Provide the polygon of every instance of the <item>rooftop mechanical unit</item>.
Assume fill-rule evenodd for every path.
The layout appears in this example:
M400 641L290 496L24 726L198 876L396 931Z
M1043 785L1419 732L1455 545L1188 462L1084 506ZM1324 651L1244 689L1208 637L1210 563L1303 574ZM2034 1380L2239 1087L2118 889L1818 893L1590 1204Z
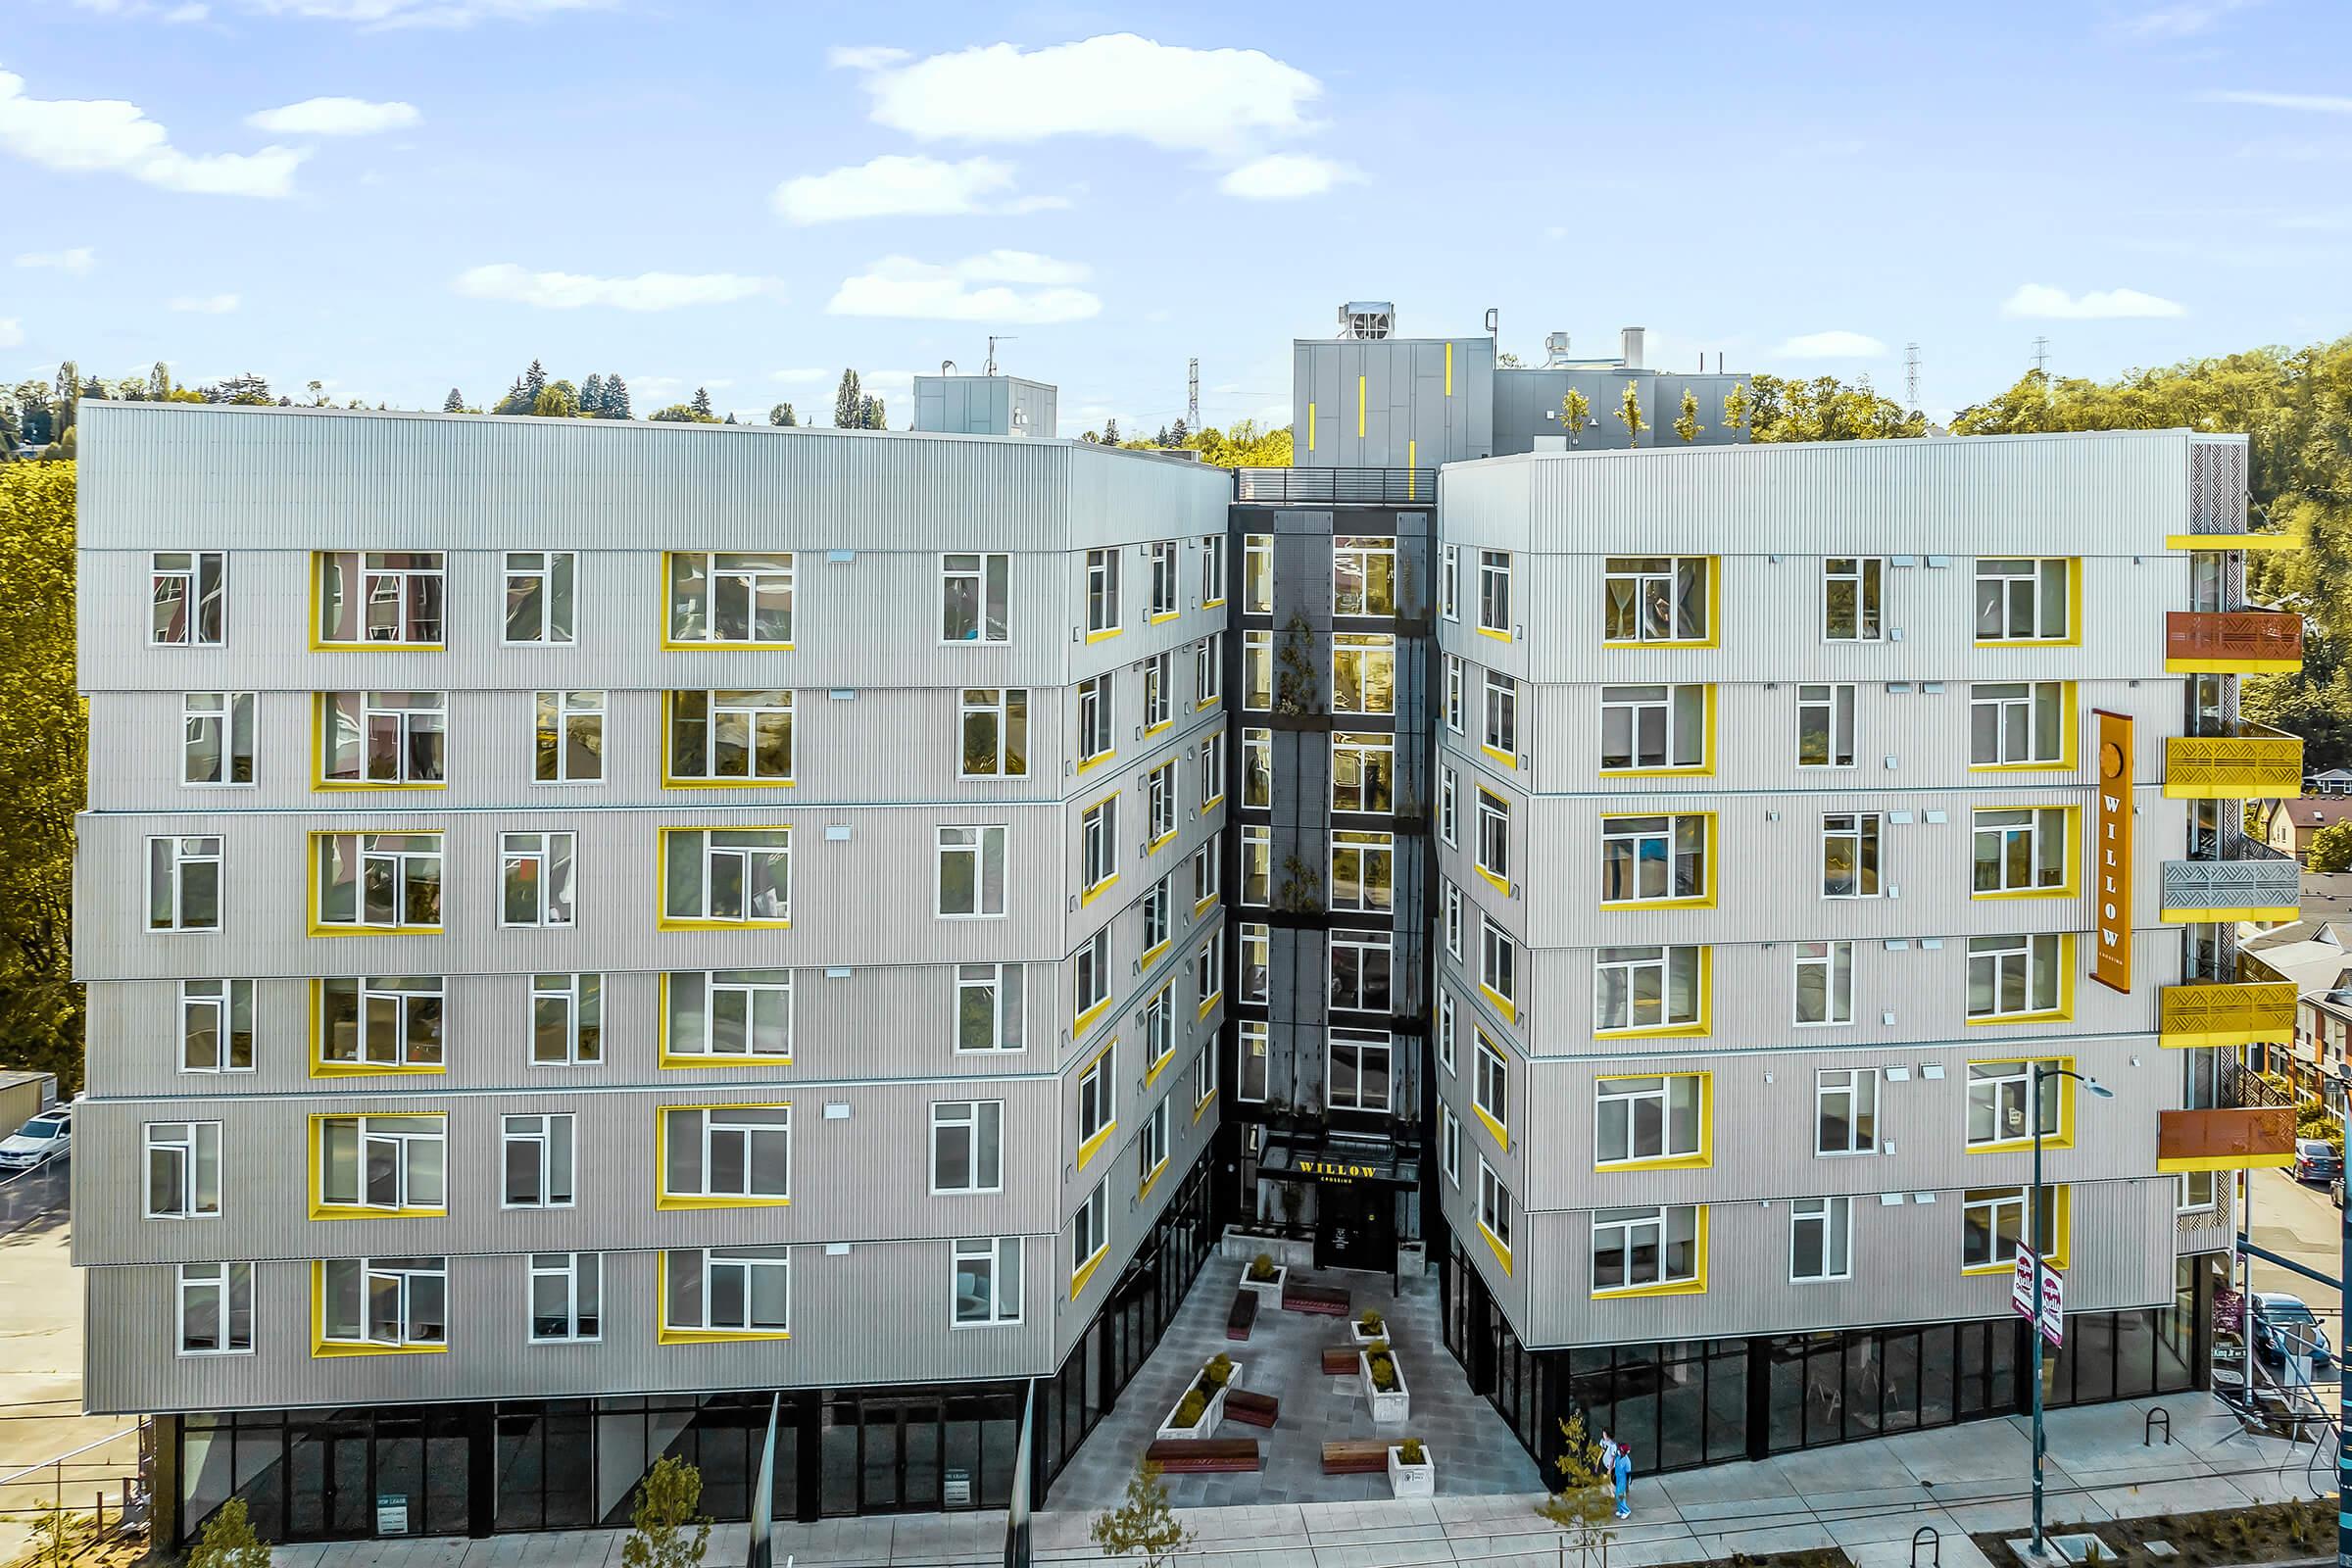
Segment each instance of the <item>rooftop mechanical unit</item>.
M1342 338L1357 340L1384 340L1393 336L1395 329L1395 308L1392 302L1355 301L1343 304L1338 313Z

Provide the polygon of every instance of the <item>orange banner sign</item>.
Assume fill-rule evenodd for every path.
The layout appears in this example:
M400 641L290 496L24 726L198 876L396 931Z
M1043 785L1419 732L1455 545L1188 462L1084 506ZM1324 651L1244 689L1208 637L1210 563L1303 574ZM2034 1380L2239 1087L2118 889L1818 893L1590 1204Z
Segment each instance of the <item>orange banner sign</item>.
M2094 710L2097 726L2097 806L2093 857L2096 950L2091 978L2121 993L2132 990L2133 804L2132 770L2134 721L2128 715Z

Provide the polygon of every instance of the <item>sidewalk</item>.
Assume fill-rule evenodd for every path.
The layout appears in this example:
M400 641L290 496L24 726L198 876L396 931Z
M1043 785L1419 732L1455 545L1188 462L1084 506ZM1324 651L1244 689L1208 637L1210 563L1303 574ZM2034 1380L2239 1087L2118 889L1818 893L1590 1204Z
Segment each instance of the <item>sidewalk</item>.
M1862 1568L1905 1568L1914 1530L1939 1531L1944 1568L1985 1568L1967 1533L2027 1527L2030 1520L2029 1423L2018 1416L1634 1482L1635 1518L1619 1528L1611 1568L1645 1568L1726 1555L1842 1545ZM2182 1395L2050 1414L2047 1520L2052 1524L2211 1509L2314 1495L2303 1469L2314 1449L2246 1436L2209 1396ZM1483 1568L1556 1568L1555 1536L1532 1511L1536 1496L1471 1495L1427 1500L1269 1504L1181 1511L1199 1539L1183 1559L1233 1568L1373 1568L1473 1563ZM1003 1513L865 1518L778 1527L776 1560L800 1568L998 1568L1002 1561ZM336 1544L277 1548L271 1560L283 1568L517 1568L564 1564L619 1565L621 1533L598 1532L463 1541ZM1036 1516L1036 1561L1068 1568L1119 1568L1091 1548L1086 1511L1056 1510ZM714 1529L708 1563L716 1568L743 1562L745 1526ZM2161 1405L2171 1413L2176 1443L2142 1446L2145 1412ZM2332 1491L2332 1474L2322 1465L2320 1487Z

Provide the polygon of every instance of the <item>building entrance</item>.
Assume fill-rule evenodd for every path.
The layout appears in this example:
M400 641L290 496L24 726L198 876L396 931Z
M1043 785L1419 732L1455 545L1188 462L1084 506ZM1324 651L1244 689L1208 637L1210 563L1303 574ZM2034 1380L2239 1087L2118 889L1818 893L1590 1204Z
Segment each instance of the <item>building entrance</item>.
M1327 1181L1318 1185L1314 1265L1320 1270L1343 1269L1394 1274L1396 1261L1396 1193L1387 1183Z

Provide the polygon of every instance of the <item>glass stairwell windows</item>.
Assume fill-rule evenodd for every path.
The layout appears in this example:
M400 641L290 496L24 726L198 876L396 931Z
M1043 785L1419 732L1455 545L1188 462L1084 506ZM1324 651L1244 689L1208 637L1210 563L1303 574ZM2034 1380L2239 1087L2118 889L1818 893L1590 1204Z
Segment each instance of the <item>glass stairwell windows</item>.
M1396 614L1396 543L1394 536L1338 536L1333 539L1333 591L1332 608L1334 614L1388 616Z
M1333 635L1333 708L1335 712L1385 714L1396 711L1396 637L1392 634L1340 632Z

